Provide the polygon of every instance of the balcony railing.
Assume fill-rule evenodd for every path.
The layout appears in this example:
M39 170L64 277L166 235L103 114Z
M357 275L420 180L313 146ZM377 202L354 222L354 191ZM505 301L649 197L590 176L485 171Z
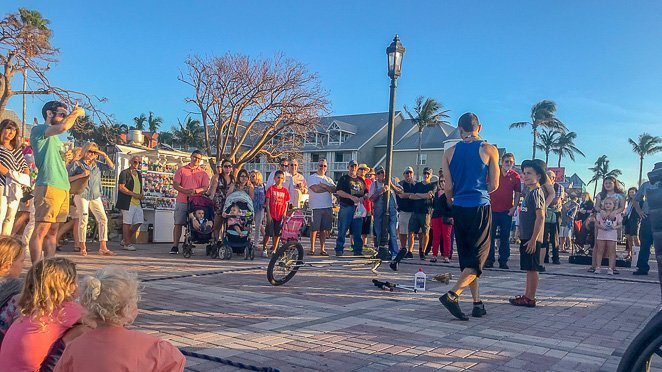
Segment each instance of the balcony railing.
M249 171L255 169L263 173L270 173L275 171L279 169L279 163L248 163L243 167ZM306 174L316 172L317 168L317 162L306 162L300 164L299 172ZM346 171L348 166L349 162L333 162L329 164L327 171Z

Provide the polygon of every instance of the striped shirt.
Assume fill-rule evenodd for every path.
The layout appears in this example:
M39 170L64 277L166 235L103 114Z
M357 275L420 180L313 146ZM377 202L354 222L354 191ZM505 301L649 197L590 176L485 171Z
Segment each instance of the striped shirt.
M28 167L23 154L20 149L10 150L1 145L0 146L0 164L7 168L11 171L12 170L19 172L23 172ZM7 183L5 175L0 174L0 186L4 187Z

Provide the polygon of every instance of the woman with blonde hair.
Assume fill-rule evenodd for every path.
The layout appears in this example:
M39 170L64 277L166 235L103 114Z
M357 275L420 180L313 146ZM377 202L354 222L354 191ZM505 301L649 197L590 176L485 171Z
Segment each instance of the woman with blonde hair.
M78 337L68 345L54 371L93 371L97 372L132 371L182 371L186 361L180 351L170 343L157 337L141 332L124 328L133 323L138 313L139 289L136 275L119 268L108 267L97 271L94 275L84 278L80 290L80 300L87 312L83 321L96 328Z
M250 172L250 178L253 188L253 194L254 220L254 232L253 241L258 243L262 227L262 223L264 218L266 195L266 190L262 173L255 169ZM263 256L266 257L266 251L263 251Z
M34 371L39 370L56 342L69 330L80 321L83 309L75 300L75 294L78 287L78 281L75 263L65 258L59 257L53 257L36 262L28 271L18 304L20 316L9 328L4 338L0 351L0 365L4 371Z
M0 236L0 346L5 334L11 324L18 315L17 304L18 299L17 296L20 292L22 286L22 282L19 278L24 265L25 254L25 250L22 243L17 239L7 236Z
M110 171L114 169L115 165L107 154L100 150L96 143L90 142L84 146L80 160L72 163L69 169L70 182L82 178L88 177L87 185L83 191L79 194L74 195L74 202L78 215L78 221L77 225L78 235L78 240L77 245L80 250L80 255L87 256L86 237L89 215L90 211L95 217L99 232L99 241L100 243L99 254L113 256L116 254L107 248L108 232L107 230L108 220L101 198L101 173L104 171ZM100 155L105 159L105 163L97 161Z

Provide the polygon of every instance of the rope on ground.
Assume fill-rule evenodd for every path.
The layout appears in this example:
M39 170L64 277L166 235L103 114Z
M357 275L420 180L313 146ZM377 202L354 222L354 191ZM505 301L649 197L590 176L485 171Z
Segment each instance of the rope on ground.
M245 364L240 362L235 362L228 359L217 357L190 351L180 348L183 355L200 359L211 361L230 366L234 367L253 371L266 372L279 372L279 370L275 368L269 367L259 367L252 365Z
M149 278L141 280L141 282L150 282L167 280L194 277L202 276L215 275L226 273L238 272L243 271L248 271L266 269L262 266L250 266L252 267L227 269L215 271L199 273L195 273L178 275L162 277L154 278Z

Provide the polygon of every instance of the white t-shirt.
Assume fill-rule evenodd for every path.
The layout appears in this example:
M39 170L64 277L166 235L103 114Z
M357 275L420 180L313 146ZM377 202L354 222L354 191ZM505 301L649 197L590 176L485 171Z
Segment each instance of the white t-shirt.
M301 208L302 197L303 193L301 188L297 188L296 185L300 184L307 189L307 183L305 178L300 172L295 175L291 176L287 178L284 185L288 190L290 197L289 203L295 208Z
M274 178L276 171L272 172L271 172L266 183L265 191L266 190L270 189L268 188L274 185ZM290 179L291 179L291 175L289 172L285 171L284 174L285 178L284 182L284 186L286 186L289 178Z
M310 190L311 186L319 184L324 184L330 186L335 186L334 181L329 177L325 175L320 176L316 173L309 176L307 180L309 191L309 205L311 209L319 209L330 208L333 206L332 195L327 192L317 193Z

